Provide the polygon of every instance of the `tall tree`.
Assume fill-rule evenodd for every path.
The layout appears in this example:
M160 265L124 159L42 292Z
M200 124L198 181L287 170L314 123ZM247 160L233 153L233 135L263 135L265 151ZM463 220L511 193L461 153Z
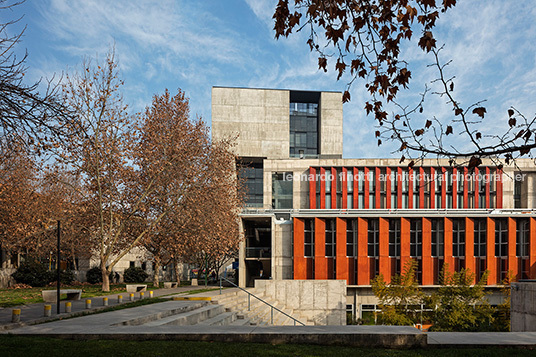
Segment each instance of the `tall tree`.
M128 114L127 107L123 102L120 90L122 82L119 78L113 51L102 64L94 66L89 62L85 62L82 71L77 74L67 76L67 83L64 88L64 93L72 111L76 112L80 120L80 126L71 126L72 133L67 139L62 141L57 161L74 177L79 177L82 183L81 187L76 187L67 182L63 183L78 191L81 197L81 204L85 206L84 225L95 252L99 257L103 280L102 291L109 291L109 274L120 259L140 243L143 238L163 216L156 216L150 225L145 225L140 213L144 200L153 188L153 180L148 178L142 186L138 173L133 164L136 135L133 116Z
M178 233L182 225L176 223L176 213L180 211L183 216L190 218L192 213L184 210L185 201L192 199L194 205L199 203L198 197L187 194L193 190L199 191L210 178L205 169L209 164L210 157L209 153L210 141L207 125L201 120L191 120L189 116L189 105L185 93L180 90L173 97L167 90L161 95L155 95L151 106L147 108L141 122L139 147L136 151L136 163L141 171L141 179L143 183L140 187L151 185L153 189L145 196L142 209L144 217L148 223L153 221L156 216L163 218L154 226L144 240L144 246L153 254L154 272L154 283L158 285L160 268L163 259L169 255L168 246L175 245ZM189 224L189 218L184 223Z
M428 155L450 158L452 163L461 163L473 167L480 165L483 158L491 158L500 166L503 161L508 164L515 158L528 154L536 146L534 128L536 124L536 118L528 118L514 108L505 109L504 118L508 128L505 133L498 133L482 122L487 112L481 101L470 104L462 104L462 99L455 96L455 74L448 74L448 62L440 59L441 48L433 34L441 13L451 11L457 0L399 0L395 1L339 0L294 0L293 5L289 5L289 0L279 0L274 12L274 29L276 38L287 37L294 31L306 30L309 34L307 41L310 50L318 55L318 67L327 73L330 63L338 79L347 78L346 90L343 95L344 103L350 100L350 88L355 81L363 80L370 97L364 104L365 113L373 115L378 127L374 134L379 146L384 141L396 141L400 146L401 163L405 160L405 156L423 158ZM403 55L412 51L401 51L413 45L431 55L430 66L435 69L436 76L431 78L432 90L426 85L419 99L409 104L403 104L397 101L398 94L407 88L413 73L409 70L411 60ZM423 110L425 98L436 94L450 110L451 114L441 117ZM414 165L416 161L410 160L409 165Z
M66 126L76 120L72 114L62 102L60 90L58 85L59 81L50 80L28 84L25 78L28 69L26 66L27 52L21 57L17 57L16 50L24 34L24 30L10 34L12 28L20 19L2 21L0 25L0 150L18 149L21 144L27 149L32 149L40 153L44 149L49 149L55 140L66 135ZM23 1L16 1L0 0L0 12L4 14L11 11L13 7L20 5Z
M159 270L164 259L173 258L176 267L180 261L191 261L191 257L199 254L203 251L210 252L210 257L220 257L237 248L238 234L237 213L241 205L236 184L235 158L230 150L230 141L222 141L211 143L207 127L201 119L193 120L189 118L188 100L181 90L174 97L166 90L163 95L154 96L152 106L147 108L141 127L141 136L137 162L145 178L154 177L153 190L145 199L144 213L148 220L163 213L164 217L153 228L144 241L144 246L153 254L155 286L159 281ZM152 172L163 167L172 169L156 174Z

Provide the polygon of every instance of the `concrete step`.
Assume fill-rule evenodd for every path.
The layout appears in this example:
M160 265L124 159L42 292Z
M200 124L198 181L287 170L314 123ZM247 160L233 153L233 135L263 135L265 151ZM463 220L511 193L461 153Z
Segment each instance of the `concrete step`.
M208 305L208 301L202 301L198 302L194 302L186 304L182 304L180 307L167 309L167 310L140 316L136 317L136 318L120 322L112 325L124 325L135 326L147 324L153 322L159 321L165 318L172 317L179 314L184 313L198 309Z
M183 325L194 325L200 323L200 322L218 315L224 313L225 310L223 306L219 305L207 305L202 307L195 310L190 311L176 315L167 317L156 321L150 322L144 325L147 326L177 325L185 326Z
M250 321L251 320L242 318L243 319L237 319L229 324L229 326L245 326L250 325Z
M214 317L213 317L200 322L198 325L216 326L220 326L229 325L236 320L236 312L224 312Z

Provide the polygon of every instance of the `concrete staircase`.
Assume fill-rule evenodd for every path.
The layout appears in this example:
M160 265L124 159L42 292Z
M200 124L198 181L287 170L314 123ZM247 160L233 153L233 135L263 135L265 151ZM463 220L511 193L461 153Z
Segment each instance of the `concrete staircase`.
M249 322L235 312L231 311L223 306L219 304L208 301L171 301L160 304L168 305L157 312L148 310L146 313L142 313L134 318L125 320L113 325L142 326L154 327L161 326L176 326L199 325L207 326L244 325Z
M170 301L138 308L140 312L136 315L125 316L123 321L112 324L118 326L145 326L149 327L170 326L190 326L194 325L205 326L244 326L248 325L261 326L284 325L293 326L295 321L289 315L305 323L306 319L300 320L301 316L295 317L292 310L286 308L277 302L273 303L266 298L264 293L253 289L248 289L257 296L288 315L283 314L265 303L251 296L248 304L248 294L239 289L225 289L220 296L219 291L209 292L187 296L178 296ZM296 322L297 327L302 325Z
M229 289L223 291L221 295L212 295L212 302L218 304L223 305L227 309L238 312L238 318L247 321L252 325L267 326L275 325L280 326L284 325L291 326L295 324L293 319L280 312L252 296L248 299L248 294L238 289ZM307 321L300 316L295 316L294 311L279 303L271 301L265 296L264 292L253 289L246 289L251 293L292 317L304 323ZM296 326L301 326L298 322Z

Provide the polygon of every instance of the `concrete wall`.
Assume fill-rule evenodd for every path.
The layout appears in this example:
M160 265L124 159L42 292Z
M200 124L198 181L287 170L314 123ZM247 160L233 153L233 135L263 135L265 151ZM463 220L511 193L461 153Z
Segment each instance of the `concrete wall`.
M272 279L277 280L292 279L292 258L293 254L292 249L292 240L287 238L292 236L292 221L279 220L273 219L272 222L272 259L271 263Z
M289 107L290 95L288 90L275 90L240 88L232 88L212 87L212 128L213 138L217 139L239 135L237 141L236 152L239 156L248 157L289 158Z
M321 92L320 114L321 128L320 137L321 141L320 146L320 154L323 156L327 156L335 158L342 158L343 148L343 121L342 98L342 93L338 92Z
M345 310L346 298L346 281L342 280L255 280L255 289L260 292L264 292L268 302L279 304L285 309L294 311L291 315L304 323L311 325L346 325L346 314Z
M536 331L536 281L531 281L529 282L517 282L511 284L511 332Z

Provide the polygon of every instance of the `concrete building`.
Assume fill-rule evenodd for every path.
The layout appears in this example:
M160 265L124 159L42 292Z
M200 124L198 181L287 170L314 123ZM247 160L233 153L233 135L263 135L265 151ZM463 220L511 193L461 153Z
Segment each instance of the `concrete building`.
M425 291L436 288L439 283L439 273L445 264L451 271L469 268L478 276L489 269L488 288L494 292L490 299L492 304L500 303L501 297L497 286L510 270L519 279L536 279L536 170L532 160L518 160L517 165L499 169L488 160L474 170L450 166L447 160L425 160L420 165L409 168L397 159L342 159L343 129L342 94L338 92L324 92L214 87L212 91L212 126L214 138L237 137L236 151L239 156L248 189L247 203L241 217L245 240L240 249L240 286L253 286L255 279L288 280L342 280L346 282L346 308L358 317L375 310L377 302L371 291L370 280L380 273L387 279L399 272L408 259L418 260L418 278Z

